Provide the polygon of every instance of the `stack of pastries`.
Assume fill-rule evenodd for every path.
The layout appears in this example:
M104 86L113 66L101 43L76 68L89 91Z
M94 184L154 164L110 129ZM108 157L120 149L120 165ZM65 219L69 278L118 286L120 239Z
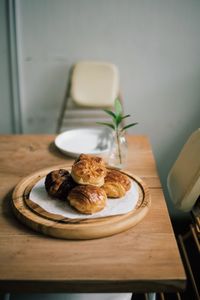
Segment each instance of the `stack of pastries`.
M45 179L45 187L48 194L52 197L68 201L71 206L81 213L86 214L92 214L101 210L106 206L107 198L119 198L124 196L131 187L131 182L128 176L114 169L107 169L102 158L85 154L81 154L72 166L71 174L66 170L62 169L53 171L48 174Z

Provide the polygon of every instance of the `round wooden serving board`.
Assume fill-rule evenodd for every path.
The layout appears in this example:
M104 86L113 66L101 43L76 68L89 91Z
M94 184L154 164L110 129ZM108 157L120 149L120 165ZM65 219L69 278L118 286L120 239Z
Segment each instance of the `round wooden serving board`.
M62 168L69 170L71 169L69 165L60 165L41 170L30 175L21 180L13 192L12 203L13 210L17 218L29 227L46 235L64 239L75 239L79 240L84 239L90 239L106 237L126 230L132 227L142 220L148 211L151 203L149 191L144 182L138 177L127 172L121 171L134 180L138 186L139 194L139 198L136 207L130 212L126 214L100 218L86 219L72 219L64 218L63 216L50 213L46 211L38 205L29 199L29 195L32 188L39 180L47 175L50 171Z

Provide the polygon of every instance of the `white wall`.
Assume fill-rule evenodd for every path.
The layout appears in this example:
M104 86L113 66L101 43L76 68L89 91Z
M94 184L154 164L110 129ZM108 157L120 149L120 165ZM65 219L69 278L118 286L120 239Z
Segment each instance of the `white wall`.
M20 61L20 72L21 94L24 133L45 132L50 133L55 131L56 121L60 107L65 95L69 68L75 61L83 59L95 59L111 61L118 65L120 72L122 93L124 97L125 111L132 114L132 121L138 121L139 125L129 132L149 135L153 147L162 181L165 187L167 173L183 144L191 132L200 126L200 4L200 0L75 0L16 0L18 25L18 41Z

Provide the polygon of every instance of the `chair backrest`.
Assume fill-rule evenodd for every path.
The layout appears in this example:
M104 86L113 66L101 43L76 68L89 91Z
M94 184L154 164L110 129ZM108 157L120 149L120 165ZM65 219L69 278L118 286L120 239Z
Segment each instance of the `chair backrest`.
M186 143L183 148L169 173L167 181L168 188L171 199L174 203L177 208L183 211L190 211L194 205L198 198L200 194L200 128L191 135Z
M83 127L98 127L97 122L110 122L110 117L101 109L106 108L112 109L114 105L114 100L118 97L123 107L122 99L119 90L119 72L117 66L111 63L96 61L82 61L75 64L70 71L66 94L60 113L58 120L56 133L59 133L71 129Z
M78 105L84 107L112 107L116 98L119 93L119 73L117 68L114 64L110 63L95 61L81 61L75 65L72 72L71 81L71 97L74 102Z

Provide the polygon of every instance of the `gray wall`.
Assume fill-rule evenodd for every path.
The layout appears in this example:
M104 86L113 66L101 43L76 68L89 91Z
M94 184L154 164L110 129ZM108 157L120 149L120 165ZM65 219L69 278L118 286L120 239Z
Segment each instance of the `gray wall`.
M6 1L4 0L0 0L0 133L11 133L13 129L12 116L12 107L11 103L12 97L11 92L10 75L9 52L8 32L7 13Z
M160 175L166 192L166 176L179 151L191 132L200 126L200 16L200 1L196 0L122 0L57 0L17 0L16 4L17 26L17 40L19 59L19 81L23 120L23 132L28 133L50 133L55 131L56 121L60 107L65 95L69 68L75 61L83 59L94 59L110 61L114 63L119 67L121 78L121 88L124 99L125 111L132 114L132 121L138 121L140 125L130 130L131 133L146 134L150 137L157 162ZM5 121L6 113L8 121L10 117L8 104L10 95L5 84L0 97L6 110L0 113L5 125L1 131L10 132L10 123ZM6 80L6 76L0 70L0 76ZM1 6L4 1L0 0ZM3 66L6 72L7 67ZM0 86L2 90L2 81ZM2 37L6 40L6 36Z

